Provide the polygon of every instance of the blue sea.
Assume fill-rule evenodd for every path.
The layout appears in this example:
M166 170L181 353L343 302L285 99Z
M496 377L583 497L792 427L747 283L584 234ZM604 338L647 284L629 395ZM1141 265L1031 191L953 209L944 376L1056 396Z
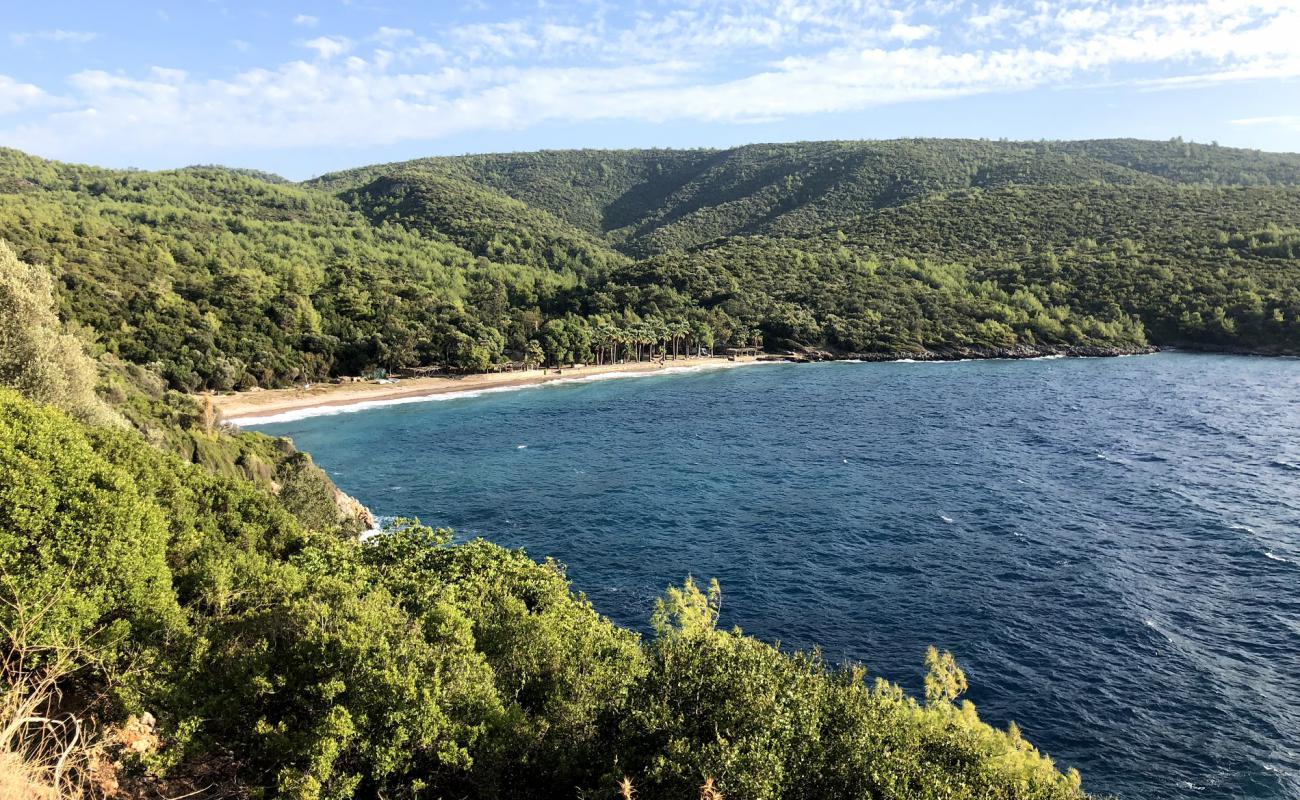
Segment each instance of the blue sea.
M919 691L926 646L950 649L969 675L972 699L986 720L1001 725L1012 719L1063 767L1079 767L1087 790L1137 800L1300 797L1300 360L1166 353L1145 357L944 363L769 365L576 383L386 407L259 426L262 431L290 436L350 492L382 516L406 515L564 562L573 585L616 622L644 629L656 595L688 574L722 582L723 623L787 648L821 647L831 660L864 662L870 671Z

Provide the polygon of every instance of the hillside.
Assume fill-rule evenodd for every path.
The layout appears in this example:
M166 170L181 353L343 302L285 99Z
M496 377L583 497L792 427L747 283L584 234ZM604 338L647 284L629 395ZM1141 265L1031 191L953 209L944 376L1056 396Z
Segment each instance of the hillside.
M148 173L60 164L0 149L0 233L28 260L47 265L57 278L61 314L90 332L99 347L135 364L155 364L173 387L187 389L274 386L372 370L436 364L477 372L509 360L581 361L689 346L721 347L760 340L773 349L819 348L878 357L959 350L968 355L1179 345L1273 352L1300 352L1300 284L1295 244L1300 230L1300 157L1170 141L1004 142L961 140L898 140L754 145L726 150L559 151L435 158L358 168L295 185L253 171L203 167Z
M164 390L158 377L105 355L96 362L56 318L50 277L42 266L23 263L0 242L0 499L0 719L0 785L13 797L415 798L422 795L487 798L609 797L630 781L638 797L661 800L695 796L705 782L734 797L882 797L1033 800L1085 800L1078 772L1060 770L1010 726L1001 731L983 722L963 695L968 682L951 655L929 648L923 701L856 665L830 665L817 653L790 653L717 625L721 598L716 582L703 590L688 578L648 609L652 636L617 627L570 588L562 566L477 540L453 544L451 533L402 519L364 541L326 476L289 442L224 428L191 397Z
M558 363L760 342L772 349L825 348L866 357L1131 352L1155 343L1300 353L1300 157L1165 142L1019 143L904 141L761 145L730 150L539 153L426 160L370 167L297 185L262 173L208 166L143 173L58 163L0 149L0 240L0 324L0 574L14 600L0 607L0 625L24 667L6 674L6 703L95 722L103 751L82 752L55 737L23 753L76 752L76 770L171 797L216 790L233 797L611 797L625 776L644 799L697 796L704 781L732 797L1084 799L1082 785L1009 728L992 729L961 696L967 680L949 653L929 652L923 701L854 665L838 666L718 628L719 592L685 581L653 606L649 637L616 627L571 590L560 565L406 522L360 543L366 515L290 442L229 429L185 391L271 386L426 363L475 372L512 359Z
M573 273L586 278L596 277L623 261L601 241L546 212L515 199L462 180L414 170L397 171L341 193L339 197L375 224L394 223L417 231L424 236L435 240L444 238L478 256L502 263L522 264L539 269Z
M962 140L892 140L751 145L722 151L584 150L432 158L337 173L307 183L335 192L395 172L435 175L466 180L548 212L634 256L695 247L722 237L757 234L797 235L853 223L862 216L941 193L971 189L1107 185L1155 187L1176 184L1207 186L1300 186L1300 155L1269 153L1172 141L1109 140L1035 143Z
M1111 140L1027 143L956 140L901 140L754 145L722 151L563 151L424 159L330 175L309 183L332 191L388 173L452 176L547 211L641 261L616 268L587 312L609 311L610 302L663 309L689 302L738 322L725 330L760 329L775 346L823 345L851 352L905 351L960 346L1159 343L1290 352L1297 350L1297 265L1288 246L1300 221L1300 156L1171 141Z
M439 235L424 236L398 225L374 224L335 197L222 169L196 168L159 173L115 172L43 161L0 150L0 233L25 259L48 265L59 282L62 313L94 332L100 346L136 364L156 363L176 388L245 388L361 371L377 365L452 359L467 365L486 364L505 347L514 307L536 304L578 284L573 271L488 263ZM510 305L488 330L468 306L473 295L507 294Z

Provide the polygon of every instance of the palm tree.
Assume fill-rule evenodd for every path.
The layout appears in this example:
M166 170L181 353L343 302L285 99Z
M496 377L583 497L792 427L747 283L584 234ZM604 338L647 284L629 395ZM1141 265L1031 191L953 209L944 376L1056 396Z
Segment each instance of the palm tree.
M642 322L635 325L630 333L636 349L635 354L636 361L640 362L642 358L644 346L649 342L650 333L648 323Z
M670 324L669 328L672 339L673 347L673 359L678 358L679 342L684 346L684 339L690 333L690 328L686 321L682 320L678 320Z
M661 318L655 318L650 321L652 341L652 345L662 345L661 351L666 352L667 344L670 334L669 324ZM654 351L652 347L651 356L653 359Z
M612 327L611 332L611 344L614 354L613 361L618 362L620 349L622 350L622 357L625 361L627 357L626 349L629 342L629 337L626 329L616 327Z
M595 352L597 367L606 362L605 355L612 334L612 327L608 320L602 317L598 317L592 329L593 337L593 348Z

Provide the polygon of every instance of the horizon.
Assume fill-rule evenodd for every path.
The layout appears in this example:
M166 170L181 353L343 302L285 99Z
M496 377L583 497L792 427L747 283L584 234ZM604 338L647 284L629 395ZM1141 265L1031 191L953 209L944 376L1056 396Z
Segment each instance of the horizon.
M427 10L410 0L390 0L382 5L345 1L264 8L248 2L157 5L116 10L82 2L54 2L15 9L0 29L9 46L0 55L0 144L56 160L153 170L208 163L258 169L298 180L362 164L454 155L582 149L725 149L748 144L936 138L1026 141L1131 138L1164 141L1172 138L1273 152L1300 151L1300 116L1280 102L1300 89L1300 0L1029 3L988 1L864 6L859 0L730 0L704 5L686 0L658 0L617 7L577 0L536 5L506 0Z
M541 147L532 149L471 151L430 155L417 155L394 161L363 161L300 178L292 178L269 169L252 165L236 165L217 162L200 162L153 168L132 165L112 166L77 160L48 158L17 148L10 149L50 161L125 172L160 172L208 168L258 172L296 184L303 183L356 169L434 159L451 159L477 157L579 152L703 151L718 152L754 147L836 143L860 144L908 141L924 141L979 142L1020 145L1118 141L1136 141L1156 144L1178 142L1203 147L1211 147L1286 156L1300 156L1300 150L1272 150L1231 145L1218 142L1200 142L1176 136L1160 139L1150 139L1134 137L1100 137L1085 139L1050 138L1020 139L976 137L899 136L886 138L835 139L803 139L784 141L754 141L725 146L563 147ZM0 149L8 147L0 143Z

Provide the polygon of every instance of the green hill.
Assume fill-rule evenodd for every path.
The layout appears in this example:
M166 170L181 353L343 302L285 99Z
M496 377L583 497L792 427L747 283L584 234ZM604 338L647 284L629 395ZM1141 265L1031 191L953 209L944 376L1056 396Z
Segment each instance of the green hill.
M451 533L403 520L362 541L355 505L342 504L328 478L288 441L223 428L189 396L164 390L157 376L104 355L97 364L56 318L50 276L0 245L0 468L0 689L5 721L0 777L12 797L93 796L287 798L302 800L432 796L493 799L614 796L625 780L646 800L694 797L705 782L732 797L790 797L1085 800L1078 772L1060 770L1009 725L1004 731L986 724L965 700L966 679L950 654L929 649L923 701L856 665L830 665L817 653L792 653L717 626L721 593L686 580L647 610L653 636L615 627L569 586L562 567L478 540L453 544Z
M6 649L5 706L87 718L102 735L87 753L56 737L4 755L101 769L140 796L549 798L614 796L623 778L646 800L698 796L705 780L730 797L1084 799L1078 773L1060 771L1011 727L992 729L960 698L967 682L949 654L929 653L924 701L856 666L837 666L717 628L719 596L688 581L655 604L650 637L615 627L569 587L561 566L408 522L361 543L363 516L291 442L228 429L184 391L272 386L377 368L432 364L482 371L510 358L559 362L760 340L770 348L826 348L867 357L1126 352L1154 343L1300 354L1300 157L1169 142L1031 143L909 140L758 145L722 151L571 151L441 158L363 168L296 185L258 172L206 166L147 173L64 164L0 149L0 241L0 300L0 628Z
M309 183L334 191L383 174L418 172L467 180L549 212L635 256L694 247L725 236L760 234L801 234L848 222L863 215L948 191L1023 186L1157 186L1172 183L1225 186L1300 186L1300 156L1185 143L1130 140L1028 143L963 140L893 140L750 145L722 151L576 150L423 159L329 175Z
M390 223L410 228L433 240L445 239L477 256L497 262L526 265L540 269L571 273L586 278L596 277L611 267L624 261L601 241L544 211L508 196L459 179L414 170L398 171L339 194L340 198L359 210L375 225Z
M247 170L200 167L151 173L62 164L0 149L0 232L27 260L47 265L57 280L62 315L90 332L99 347L135 364L154 364L176 388L247 388L433 363L477 371L508 360L580 361L680 341L747 344L758 336L775 348L821 348L877 356L963 349L970 354L1171 344L1275 352L1300 351L1296 240L1300 226L1300 157L1172 141L1002 142L964 140L897 140L754 145L726 150L557 151L436 158L360 168L297 184Z
M451 243L446 236L425 236L397 224L374 223L330 194L221 169L195 168L159 173L119 172L40 161L12 151L0 151L0 232L26 260L48 265L58 281L63 314L87 328L102 348L138 364L157 364L173 386L186 389L267 386L363 370L378 365L457 359L466 365L488 364L512 335L523 342L535 326L525 320L513 335L514 309L536 306L577 285L578 275L564 267L540 269L517 264L490 263ZM502 313L486 328L471 300L475 296L504 296Z

